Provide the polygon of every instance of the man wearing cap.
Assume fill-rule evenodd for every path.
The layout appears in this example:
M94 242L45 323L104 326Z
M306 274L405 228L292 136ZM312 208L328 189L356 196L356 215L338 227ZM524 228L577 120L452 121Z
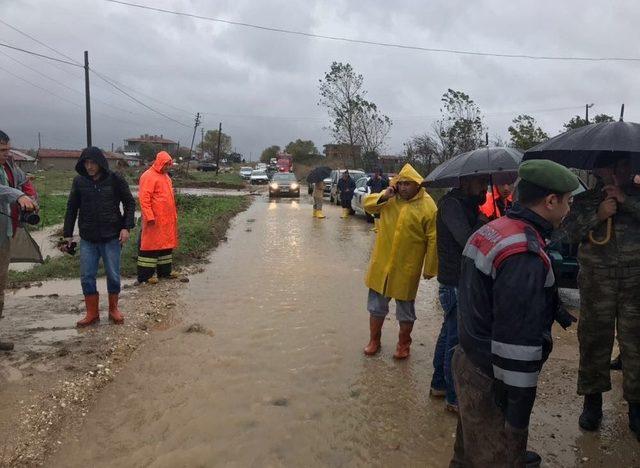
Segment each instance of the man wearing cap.
M161 151L157 155L153 165L140 176L139 189L139 198L142 215L142 224L140 248L137 264L138 283L157 283L158 278L172 278L178 275L172 271L172 252L178 245L178 235L177 212L171 179L167 173L174 163L171 157L166 151Z
M602 418L603 393L611 390L610 359L616 330L622 359L623 385L623 395L628 404L629 427L640 441L640 188L633 183L634 173L628 156L607 161L606 166L593 170L598 182L594 188L577 195L571 214L564 223L564 227L571 241L579 244L578 255L580 270L578 281L581 303L578 331L580 358L577 393L584 396L583 410L578 421L581 428L588 431L598 431Z
M99 295L96 285L96 280L100 258L102 258L107 278L107 285L109 301L109 319L116 324L122 324L125 320L119 309L118 302L121 287L120 278L120 258L122 246L129 238L129 232L134 226L135 201L125 179L120 175L110 170L107 160L102 151L96 147L88 147L83 150L75 168L78 175L74 178L68 200L63 229L66 245L61 246L61 250L66 251L71 243L75 224L77 218L80 237L80 263L82 291L85 297L86 313L85 317L76 323L77 327L84 327L99 321ZM125 209L123 214L120 209L121 203Z
M367 212L380 215L380 227L376 240L365 282L369 289L367 307L370 317L370 340L363 353L369 356L377 354L380 349L381 332L389 307L390 299L395 299L397 319L400 327L398 342L394 358L405 359L410 355L411 334L416 317L415 310L415 300L421 275L428 280L437 274L436 227L436 206L433 200L420 185L423 179L411 165L406 164L384 192L365 196L364 207Z
M522 467L540 465L540 456L527 450L528 425L535 398L539 373L551 350L551 328L557 313L557 295L551 262L544 249L553 229L558 227L569 211L573 191L580 186L577 177L566 168L551 161L536 160L523 163L519 169L518 200L507 215L485 225L472 235L464 248L459 293L459 345L453 357L454 380L459 404L459 417L452 466Z

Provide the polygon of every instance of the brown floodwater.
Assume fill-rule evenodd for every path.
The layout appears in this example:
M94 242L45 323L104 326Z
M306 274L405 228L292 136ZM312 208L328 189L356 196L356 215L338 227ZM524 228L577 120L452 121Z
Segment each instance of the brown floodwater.
M435 281L421 283L411 357L403 363L392 360L398 329L394 317L383 328L383 352L370 359L361 354L368 337L368 319L363 278L375 236L362 218L340 219L338 207L326 206L327 220L312 219L309 199L269 201L263 196L234 221L226 243L216 249L204 273L192 277L178 298L179 325L154 334L122 372L101 393L83 424L62 440L61 450L47 461L46 466L238 466L446 466L451 455L456 419L444 410L443 401L428 398L433 348L441 322ZM531 446L541 452L550 466L599 466L606 463L629 467L638 461L638 444L628 434L622 412L619 377L614 378L614 395L608 395L605 409L615 413L605 419L603 434L581 435L576 421L580 403L575 394L576 349L575 334L558 330L557 351L542 379L539 401L532 422ZM188 324L199 323L208 333L185 333Z

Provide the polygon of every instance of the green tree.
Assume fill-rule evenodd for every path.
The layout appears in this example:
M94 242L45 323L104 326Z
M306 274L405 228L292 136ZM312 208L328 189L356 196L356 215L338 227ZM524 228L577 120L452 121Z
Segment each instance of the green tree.
M277 154L280 150L280 146L276 145L273 145L263 150L260 157L260 162L266 163L268 164L269 163L271 158L275 158Z
M139 150L140 158L145 162L150 162L155 160L157 153L161 151L162 149L160 145L145 142L140 145Z
M405 148L404 153L405 160L425 176L433 170L435 163L439 158L439 150L437 142L430 134L426 133L425 134L413 136L408 142L404 143Z
M592 123L597 123L614 122L615 120L612 116L605 114L598 114L593 117L593 119Z
M579 128L587 125L593 123L597 123L612 122L615 120L612 116L605 114L596 115L588 122L584 119L578 115L576 115L567 122L563 124L564 130L569 130Z
M294 160L303 156L312 154L316 155L320 153L312 140L305 140L297 139L296 141L292 141L285 146L285 151L290 154L294 156Z
M201 151L207 152L212 155L214 159L218 159L218 135L219 131L216 129L214 130L209 130L205 133L203 142L197 145L197 148ZM221 158L232 152L232 140L230 136L222 132L220 140L220 153L219 157Z
M533 117L525 114L519 115L512 121L513 125L508 127L508 131L510 135L510 141L513 146L522 150L526 150L548 139L547 133L539 127Z
M437 155L438 163L443 162L460 153L473 150L483 145L485 129L483 118L479 107L465 92L448 89L441 98L443 106L440 110L443 117L435 123L433 128L438 148Z
M334 140L338 143L347 144L352 148L351 157L354 167L359 165L359 155L355 148L356 144L365 147L365 151L376 151L382 146L391 126L391 119L381 114L375 105L365 99L366 93L363 84L363 76L356 73L350 63L333 62L330 69L320 81L320 99L319 104L327 109L331 122L331 129Z

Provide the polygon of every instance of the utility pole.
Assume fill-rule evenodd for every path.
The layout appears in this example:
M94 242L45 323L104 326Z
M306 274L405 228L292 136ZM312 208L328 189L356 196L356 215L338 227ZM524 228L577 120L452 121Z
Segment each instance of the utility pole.
M204 160L205 159L204 138L204 129L205 128L201 127L201 144L202 158L200 159Z
M111 151L113 154L114 150L114 144L112 141L111 146Z
M91 119L90 96L89 71L89 64L88 51L84 51L84 60L85 82L85 90L86 112L86 123L87 143L87 147L92 146L92 138Z
M585 118L586 124L589 124L589 108L593 107L595 105L592 103L590 104L586 104L585 107Z
M42 133L38 132L38 149L41 149L41 134Z
M191 144L190 149L189 158L187 164L186 172L188 173L190 165L190 161L192 156L192 152L195 138L196 131L201 122L200 119L200 113L197 113L195 119L194 127Z
M219 125L219 129L217 147L216 169L216 174L218 174L219 170L220 160L221 142L222 124L220 121Z

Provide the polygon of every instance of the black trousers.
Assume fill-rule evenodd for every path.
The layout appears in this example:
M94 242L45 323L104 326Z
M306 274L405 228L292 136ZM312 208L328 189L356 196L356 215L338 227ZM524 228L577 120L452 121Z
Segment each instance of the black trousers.
M138 282L142 283L147 281L157 272L157 277L169 277L172 271L172 249L167 249L165 250L149 250L147 251L139 250L138 260L137 261L137 270Z

